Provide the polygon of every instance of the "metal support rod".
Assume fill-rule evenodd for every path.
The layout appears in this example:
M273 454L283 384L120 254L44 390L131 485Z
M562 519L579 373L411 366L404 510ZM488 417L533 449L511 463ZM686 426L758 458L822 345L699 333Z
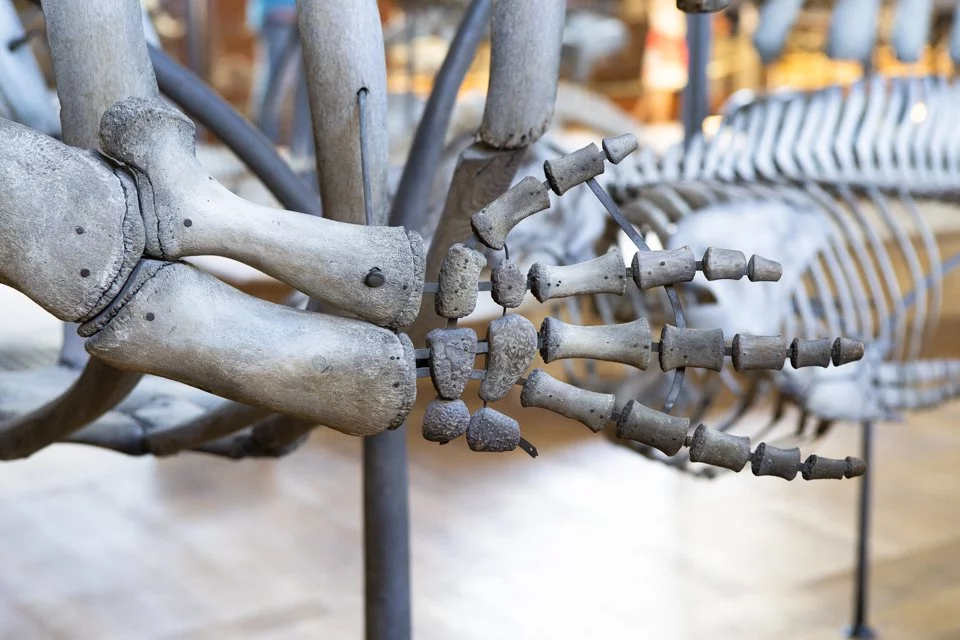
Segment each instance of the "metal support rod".
M875 634L867 623L869 576L869 529L871 504L870 487L871 478L875 470L872 456L873 422L867 421L862 423L862 449L861 456L867 465L867 471L860 480L860 488L857 538L856 575L855 580L853 621L846 631L846 637L859 639L874 638Z
M711 49L711 14L688 14L686 18L687 22L688 72L688 82L683 94L682 105L682 121L684 128L684 139L687 144L701 129L703 121L709 113L709 95L708 80L706 71Z

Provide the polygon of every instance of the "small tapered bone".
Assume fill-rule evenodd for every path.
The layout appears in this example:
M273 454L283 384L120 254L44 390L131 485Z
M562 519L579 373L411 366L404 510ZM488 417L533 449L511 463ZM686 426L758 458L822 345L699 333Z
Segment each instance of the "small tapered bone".
M866 472L867 468L866 462L859 458L849 456L845 458L846 467L843 475L847 478L851 478L863 476Z
M787 349L783 336L757 336L736 334L732 342L732 359L735 370L740 371L763 369L764 370L782 370L787 356Z
M594 143L590 144L569 154L544 162L544 172L551 189L558 195L562 195L571 188L603 173L605 168L603 155Z
M792 341L790 348L790 359L792 367L798 369L798 368L814 366L826 367L830 364L831 358L833 341L828 338L824 338L811 340L796 338Z
M774 282L779 281L782 275L782 265L778 262L763 257L758 255L752 255L747 264L747 276L750 281L755 282Z
M425 412L422 425L422 434L425 439L432 442L447 443L462 435L467 431L470 420L470 413L465 403L461 399L449 400L438 398L431 401Z
M611 248L606 254L585 262L564 266L545 265L541 263L534 264L529 273L530 288L538 301L543 302L550 299L584 294L607 293L622 295L626 287L626 270L620 251L616 248Z
M491 292L493 301L506 308L516 308L523 302L527 289L527 277L514 262L505 259L493 267L491 274Z
M750 438L743 436L738 436L708 428L701 424L695 430L690 443L690 460L729 469L736 472L740 472L751 458L750 445Z
M549 208L550 202L547 187L534 177L528 176L519 182L471 217L471 225L475 234L485 245L498 250L502 250L507 236L511 229L524 219L538 212Z
M525 407L535 407L544 408L569 418L579 421L595 432L601 431L610 419L615 407L615 397L611 394L605 394L586 390L555 379L540 369L535 369L529 375L524 383L521 394L521 405Z
M865 351L865 345L861 342L842 337L835 340L832 346L831 357L834 366L839 366L862 359Z
M810 455L804 462L801 469L802 477L806 480L823 479L840 479L844 478L848 468L848 464L846 460L841 460L822 457L815 455Z
M644 317L624 324L585 326L567 324L555 318L547 317L542 324L540 332L541 340L540 352L544 362L549 363L558 359L577 358L588 358L623 363L645 370L649 366L651 350L651 335L649 323Z
M505 452L514 450L520 442L520 428L518 422L506 415L488 407L482 407L470 419L466 434L468 444L471 450L479 452Z
M435 296L435 309L438 316L451 319L463 318L473 312L476 306L478 286L481 271L487 263L483 254L460 243L456 243L449 250L441 266L438 291Z
M616 165L639 148L636 136L628 133L619 136L604 138L602 141L602 148L607 160Z
M711 281L720 279L731 280L740 280L747 272L747 258L741 251L710 247L704 252L702 270L707 280Z
M430 351L430 370L432 382L440 397L449 400L457 399L463 392L472 371L478 343L476 333L467 327L457 329L436 329L427 334L426 338Z
M789 481L796 476L800 469L801 455L799 448L784 449L772 446L765 443L760 443L752 455L752 471L755 476L777 476Z
M679 328L668 324L663 327L660 339L659 348L659 359L662 370L667 371L683 367L696 367L720 371L723 365L725 349L723 333L721 329L703 329Z
M713 13L722 11L730 5L731 0L677 0L676 5L679 10L685 13Z
M537 351L537 332L533 324L523 316L509 314L491 322L488 327L487 340L488 349L486 367L486 375L480 387L479 394L480 398L486 401L496 401L505 396L510 389L529 367Z
M639 288L643 290L674 283L692 281L696 274L697 269L695 256L691 248L687 246L678 249L662 251L640 251L635 254L632 263L632 277Z
M648 407L634 400L630 400L621 411L617 424L617 438L633 440L655 448L669 456L675 455L684 445L690 423L689 419L669 415Z

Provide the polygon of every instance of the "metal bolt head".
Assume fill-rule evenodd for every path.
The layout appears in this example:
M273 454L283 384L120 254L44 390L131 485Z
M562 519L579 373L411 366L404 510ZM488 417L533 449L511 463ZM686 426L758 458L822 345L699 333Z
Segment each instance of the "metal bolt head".
M364 282L368 287L377 288L385 284L385 277L379 268L375 267L368 272L365 278Z

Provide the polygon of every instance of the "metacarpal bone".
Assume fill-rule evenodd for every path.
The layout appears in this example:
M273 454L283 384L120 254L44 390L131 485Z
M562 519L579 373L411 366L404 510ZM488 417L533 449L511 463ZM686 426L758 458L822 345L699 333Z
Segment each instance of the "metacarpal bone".
M100 316L80 327L81 334L89 336L85 344L87 352L118 368L169 378L230 399L306 419L352 435L371 435L400 425L409 412L416 394L416 368L414 348L407 337L362 321L292 309L248 296L189 265L143 260L124 291Z
M589 358L631 365L643 371L648 367L651 355L651 331L647 318L640 318L628 323L608 325L583 326L569 324L555 318L549 317L542 322L540 333L541 343L540 352L544 362L549 363L558 359L575 358Z
M156 100L132 98L116 103L104 115L101 128L101 146L106 154L134 167L147 236L146 255L169 260L190 256L215 255L231 258L256 268L313 297L383 326L402 327L413 321L420 306L424 268L424 250L419 235L398 227L369 227L326 220L280 209L255 205L231 193L207 174L194 156L194 124L174 108Z

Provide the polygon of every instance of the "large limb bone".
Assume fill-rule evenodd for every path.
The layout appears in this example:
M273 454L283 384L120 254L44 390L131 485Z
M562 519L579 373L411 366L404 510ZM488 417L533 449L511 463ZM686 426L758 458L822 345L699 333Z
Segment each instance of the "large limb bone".
M409 324L419 310L423 276L422 246L418 235L400 228L364 227L256 205L236 196L213 180L197 161L194 150L194 125L175 109L155 100L130 99L114 105L104 115L101 132L103 151L135 168L147 235L146 255L169 260L198 255L217 255L232 258L266 272L317 299L384 326L399 327Z

